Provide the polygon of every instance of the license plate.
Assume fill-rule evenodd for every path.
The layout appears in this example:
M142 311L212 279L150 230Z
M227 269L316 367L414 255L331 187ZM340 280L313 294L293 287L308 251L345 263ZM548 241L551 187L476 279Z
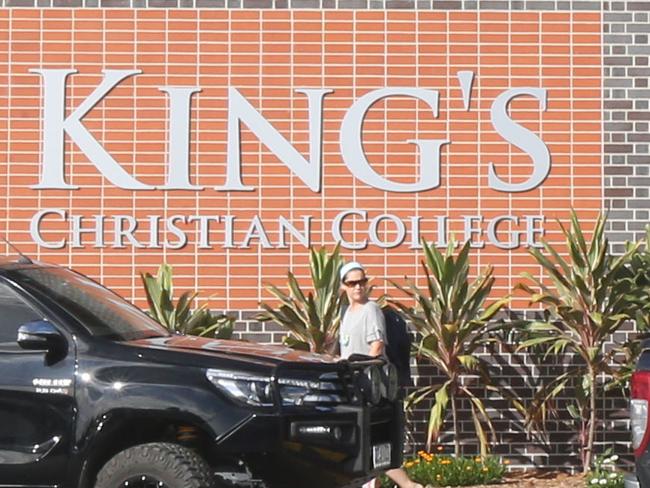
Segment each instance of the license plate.
M372 447L373 453L373 468L382 468L391 465L391 446L388 442L383 444L379 444Z

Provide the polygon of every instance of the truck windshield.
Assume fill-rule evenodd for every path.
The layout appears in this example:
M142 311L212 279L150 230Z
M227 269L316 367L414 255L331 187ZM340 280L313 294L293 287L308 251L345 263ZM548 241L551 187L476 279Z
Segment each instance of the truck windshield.
M14 270L15 280L29 290L48 297L73 316L91 335L117 341L126 341L171 335L166 329L139 309L102 285L80 274L64 268L50 267L46 268L27 268Z

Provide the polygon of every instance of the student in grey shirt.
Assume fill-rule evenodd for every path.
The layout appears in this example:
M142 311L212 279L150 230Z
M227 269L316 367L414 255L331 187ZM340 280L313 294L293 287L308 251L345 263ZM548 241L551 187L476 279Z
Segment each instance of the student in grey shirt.
M346 358L353 354L362 354L370 356L385 356L386 333L383 314L379 306L368 298L367 287L368 280L363 266L356 262L349 262L341 268L340 274L342 286L348 296L349 306L342 320L339 337L341 356ZM403 468L388 470L385 474L401 488L423 488L423 486L410 480ZM370 488L379 487L379 480L374 480L363 486Z
M373 356L383 355L386 342L385 323L383 314L380 308L375 302L368 300L366 303L355 306L351 305L344 315L341 325L340 332L340 336L341 356L348 357L353 354L361 354ZM379 342L383 344L374 344ZM357 291L353 289L353 293Z

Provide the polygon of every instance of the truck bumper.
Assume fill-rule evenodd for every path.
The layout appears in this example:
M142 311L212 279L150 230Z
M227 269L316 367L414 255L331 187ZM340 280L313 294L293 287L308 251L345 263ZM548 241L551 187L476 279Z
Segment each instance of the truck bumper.
M624 479L624 488L640 488L640 484L636 476L636 475L630 473L626 473Z
M308 486L315 488L328 488L345 485L354 480L368 480L391 468L400 466L402 462L403 440L402 402L375 407L363 406L339 406L329 411L287 412L283 415L254 415L219 443L218 450L222 452L239 453L248 452L247 462L263 479L272 481L272 486ZM380 446L390 445L390 459L384 458L384 463L375 466L376 456Z
M647 450L635 459L635 470L633 479L637 480L639 488L650 488L650 450Z

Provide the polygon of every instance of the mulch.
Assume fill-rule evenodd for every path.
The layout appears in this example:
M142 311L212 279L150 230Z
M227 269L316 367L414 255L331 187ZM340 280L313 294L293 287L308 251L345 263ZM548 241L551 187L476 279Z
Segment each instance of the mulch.
M496 485L480 485L481 488L585 488L584 476L582 474L576 475L570 475L566 473L558 472L523 472L521 473L509 473L506 477L503 483ZM473 488L479 488L478 486Z

